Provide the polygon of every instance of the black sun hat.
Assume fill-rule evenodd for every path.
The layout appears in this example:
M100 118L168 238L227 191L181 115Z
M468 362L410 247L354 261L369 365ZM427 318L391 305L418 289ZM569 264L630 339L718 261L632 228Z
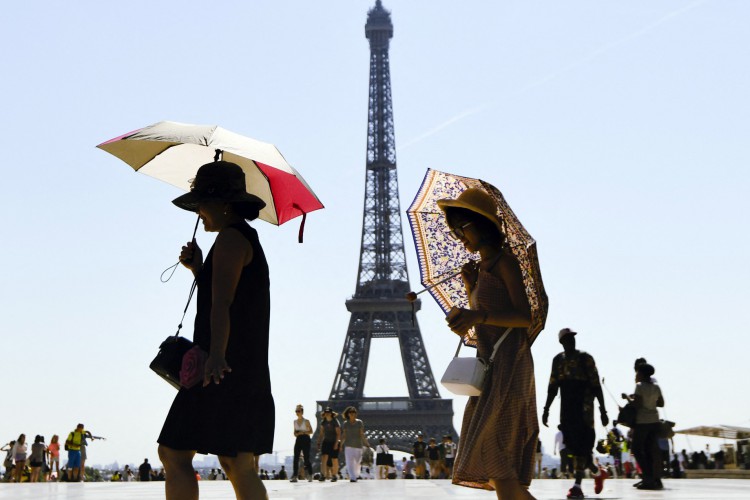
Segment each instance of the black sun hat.
M333 410L330 406L327 406L324 410L321 415L323 415L327 413L330 413L334 418L338 416L338 413L334 411Z
M174 205L188 211L197 212L199 203L210 201L220 201L232 203L240 203L252 205L261 210L266 204L262 199L247 192L244 172L238 164L225 161L216 161L200 166L191 185L191 191L173 200Z

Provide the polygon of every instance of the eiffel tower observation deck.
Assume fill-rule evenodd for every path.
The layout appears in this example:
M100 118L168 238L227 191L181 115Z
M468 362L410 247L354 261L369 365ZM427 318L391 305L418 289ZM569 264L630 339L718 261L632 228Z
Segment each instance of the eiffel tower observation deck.
M404 297L410 289L405 253L398 188L394 124L389 63L389 44L394 32L390 14L379 0L368 13L365 34L370 44L370 65L365 194L359 266L355 295L345 303L351 315L343 350L329 398L318 402L317 415L328 405L338 412L349 406L354 406L365 424L366 434L373 447L384 437L391 449L410 453L418 432L439 440L446 433L457 439L453 423L452 400L441 399L414 313L421 307L418 301L413 305ZM364 392L371 342L382 338L397 338L409 397L367 397ZM394 363L399 359L394 351Z

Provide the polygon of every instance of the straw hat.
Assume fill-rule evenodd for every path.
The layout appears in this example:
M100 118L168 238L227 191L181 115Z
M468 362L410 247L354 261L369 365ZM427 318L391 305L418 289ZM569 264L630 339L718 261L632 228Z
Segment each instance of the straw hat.
M442 199L437 201L438 206L445 212L447 208L460 208L472 211L488 219L494 223L502 235L506 235L501 221L497 214L497 205L491 196L483 190L478 188L469 188L464 191L455 199Z

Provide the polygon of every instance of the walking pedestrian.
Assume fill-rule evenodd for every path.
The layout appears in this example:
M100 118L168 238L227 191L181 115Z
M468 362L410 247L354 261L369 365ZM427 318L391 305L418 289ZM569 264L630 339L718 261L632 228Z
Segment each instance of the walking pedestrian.
M138 471L138 475L139 481L143 482L146 481L146 482L151 480L151 476L152 468L151 464L148 462L148 458L144 458L144 462L139 466Z
M425 478L426 464L426 453L427 443L424 442L424 437L422 433L417 434L417 441L413 442L412 449L416 463L416 475L417 479Z
M559 390L561 396L560 425L564 438L566 452L573 457L573 464L575 472L575 482L568 492L568 498L584 498L581 486L585 470L589 469L595 480L595 493L601 493L607 472L593 462L593 451L596 437L594 426L594 398L598 400L602 425L606 427L609 421L605 407L602 389L594 359L590 354L576 349L575 332L568 328L559 331L558 339L565 350L553 359L547 398L542 417L543 425L548 426L549 409Z
M27 447L25 434L20 434L13 447L12 453L14 462L14 478L15 482L20 483L22 482L22 477L27 459Z
M304 461L304 467L308 482L312 481L312 467L310 457L311 436L313 432L310 421L303 416L304 409L300 403L295 410L296 418L293 423L295 442L293 456L293 475L290 481L295 482L299 481L298 480L300 453Z
M196 499L199 493L198 484L192 461L196 453L217 455L231 482L237 498L265 499L266 490L256 471L255 456L273 451L275 414L268 363L270 300L268 264L256 230L246 222L257 218L265 203L259 198L247 192L245 174L239 165L225 161L216 161L200 167L189 192L172 201L179 208L198 213L206 231L218 233L213 246L204 260L202 251L194 240L183 246L179 261L194 273L197 290L197 303L193 341L206 355L203 382L178 391L159 436L159 456L166 471L166 500Z
M624 394L625 398L633 403L637 409L635 424L633 428L633 439L632 446L633 452L642 472L642 483L636 487L645 490L659 490L664 488L661 479L663 469L662 465L661 454L658 443L658 436L661 426L657 407L664 407L664 399L659 386L651 380L655 370L651 364L644 363L636 366L636 386L634 394L629 396Z
M446 475L448 479L452 479L453 473L454 462L456 454L457 447L455 442L453 442L451 435L448 434L443 436L443 446L444 468Z
M36 435L34 442L31 446L31 452L29 456L29 462L31 470L30 478L30 482L38 482L39 480L41 471L44 464L44 458L48 449L44 443L44 438L40 435Z
M442 472L440 450L437 445L435 438L430 438L428 444L426 451L428 462L429 460L429 475L431 479L439 479Z
M542 466L543 454L542 443L540 439L538 439L536 450L535 459L537 471L536 476L537 479L541 479L542 475Z
M560 456L560 472L564 478L568 479L573 472L573 469L570 458L565 448L564 437L562 430L562 426L558 424L558 431L555 437L554 452L555 454L559 452Z
M459 447L453 474L453 484L495 490L498 499L534 499L527 489L531 483L538 428L533 361L526 329L531 323L531 314L519 263L507 243L502 221L493 198L481 189L470 188L462 192L457 199L445 199L437 201L453 234L470 252L479 254L479 261L467 263L461 272L470 305L470 309L454 308L446 318L450 329L462 337L473 327L476 334L477 356L487 360L492 356L495 345L507 329L511 330L499 348L485 382L481 395L469 397L464 416Z
M389 466L393 466L392 456L384 438L381 438L378 445L376 447L376 464L378 468L378 479L387 479L389 470Z
M47 481L50 481L52 476L52 471L55 470L55 480L59 482L60 476L60 459L59 461L60 451L59 436L56 434L54 434L48 447L49 468L49 472L46 478Z
M320 481L324 482L327 476L332 482L336 482L339 468L339 462L338 458L341 444L341 428L337 418L338 414L333 411L331 407L325 407L320 424L320 429L317 446L321 454L321 470ZM331 466L327 466L330 460Z
M364 433L364 426L363 421L357 418L357 411L354 407L350 406L343 411L344 421L342 428L342 438L345 454L347 471L351 482L356 482L360 476L360 472L362 456L362 448L370 445Z

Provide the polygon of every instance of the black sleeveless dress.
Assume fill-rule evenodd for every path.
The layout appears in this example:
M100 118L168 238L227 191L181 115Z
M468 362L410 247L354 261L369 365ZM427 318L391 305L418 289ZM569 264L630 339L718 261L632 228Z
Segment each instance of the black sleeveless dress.
M256 231L244 222L231 226L246 237L253 247L253 260L243 268L233 303L230 308L230 332L225 358L232 372L226 374L219 385L212 383L205 387L199 384L189 389L180 389L171 407L158 440L160 444L179 450L195 450L199 453L235 457L239 451L260 454L272 452L275 418L275 411L271 388L268 361L270 302L268 265ZM212 301L213 246L198 276L197 307L193 341L208 353L210 348L210 313Z

